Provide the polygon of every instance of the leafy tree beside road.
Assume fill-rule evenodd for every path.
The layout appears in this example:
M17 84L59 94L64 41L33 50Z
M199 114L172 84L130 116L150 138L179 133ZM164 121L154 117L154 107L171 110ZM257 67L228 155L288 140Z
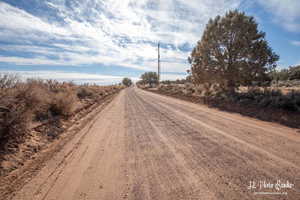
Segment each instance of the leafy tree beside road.
M258 30L258 26L253 17L247 16L242 12L236 11L230 11L223 17L218 16L214 19L210 19L207 25L201 40L193 50L189 59L193 79L196 84L206 84L210 85L214 84L219 86L222 90L234 92L236 87L239 85L250 85L254 81L260 81L265 78L267 73L276 67L275 63L279 58L279 56L273 52L265 39L265 33Z
M132 85L132 80L126 77L124 79L123 77L122 84L128 87Z
M158 83L158 76L156 72L145 72L145 73L141 75L141 83L144 84L149 84L150 86L154 86L153 85Z

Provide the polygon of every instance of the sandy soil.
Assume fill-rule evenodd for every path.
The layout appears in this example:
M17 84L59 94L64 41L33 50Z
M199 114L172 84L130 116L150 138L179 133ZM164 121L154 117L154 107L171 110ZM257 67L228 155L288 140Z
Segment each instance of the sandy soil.
M130 88L123 91L99 114L91 122L46 163L36 176L29 179L23 187L5 198L23 200L54 200L99 199L103 200L128 199L132 200L163 199L266 199L299 199L300 169L300 134L298 130L289 128L276 124L264 122L244 117L237 114L226 113L202 106L169 97L163 96L135 88ZM260 189L258 185L256 189L248 189L249 182L254 180L257 184L261 181L276 183L277 179L283 182L288 181L295 185L290 189ZM287 195L271 194L256 194L253 192L287 192Z

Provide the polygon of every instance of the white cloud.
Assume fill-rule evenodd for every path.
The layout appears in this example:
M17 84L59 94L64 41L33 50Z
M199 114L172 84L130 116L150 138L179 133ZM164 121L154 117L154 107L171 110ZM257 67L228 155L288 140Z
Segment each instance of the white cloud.
M274 22L278 23L279 24L289 31L296 32L300 32L300 11L299 13L300 7L300 1L298 0L257 0L260 4L264 6L267 10L273 14L274 18L273 17Z
M55 26L43 21L43 20L28 13L22 10L4 3L0 2L0 20L1 28L10 30L14 30L15 33L22 33L27 32L38 31L52 34L56 34L67 35L69 34L64 28Z
M295 46L299 46L300 48L300 41L290 41L291 44Z
M71 81L78 84L90 83L94 84L105 85L117 84L121 82L124 77L123 76L119 76L103 75L99 74L79 73L72 72L56 71L22 71L4 70L0 70L0 74L3 73L8 74L6 73L13 74L14 74L18 76L23 80L30 79L30 78L47 80L52 79L54 79L63 82L63 81L67 81L67 82ZM182 79L186 77L186 75L174 74L168 74L162 73L161 75L161 79L164 80L173 80ZM128 77L135 82L141 79L138 78L140 77Z
M161 80L173 80L182 79L186 78L186 75L172 74L161 74Z
M162 65L165 71L185 72L188 66L186 62L189 52L180 50L179 46L186 45L193 47L200 38L203 30L209 18L223 14L230 9L238 8L241 0L188 0L141 0L137 1L129 0L70 0L68 6L62 1L52 0L40 1L50 8L44 11L43 16L28 13L24 10L14 7L6 3L0 3L0 40L13 41L17 44L3 45L0 50L19 52L33 53L34 57L0 56L0 62L10 62L18 64L39 65L45 64L68 65L75 65L97 63L101 63L105 65L117 65L147 70L154 70L156 66L157 51L155 43L160 41L164 44L172 44L175 48L162 49ZM56 21L51 16L50 11L57 15Z
M0 62L13 63L17 65L57 65L64 64L59 62L58 62L54 60L48 59L44 57L26 58L22 57L10 56L0 56Z
M124 77L118 76L111 76L98 74L78 73L67 72L59 71L18 71L0 70L0 73L4 73L15 74L19 76L22 80L30 79L31 78L47 80L50 79L54 79L62 82L63 81L71 81L75 83L81 84L86 83L93 83L97 84L102 85L116 84L121 82L123 78ZM137 81L139 79L136 77L130 77L133 81Z

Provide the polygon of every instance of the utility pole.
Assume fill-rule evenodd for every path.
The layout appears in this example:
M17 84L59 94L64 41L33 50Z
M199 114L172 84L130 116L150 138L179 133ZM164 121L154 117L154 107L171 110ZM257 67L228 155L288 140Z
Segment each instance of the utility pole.
M160 44L158 41L158 86L160 82Z

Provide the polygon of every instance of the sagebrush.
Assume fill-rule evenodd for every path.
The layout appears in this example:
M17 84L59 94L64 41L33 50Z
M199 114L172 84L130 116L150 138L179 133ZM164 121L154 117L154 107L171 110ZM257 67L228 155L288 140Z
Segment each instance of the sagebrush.
M7 149L12 145L15 145L23 141L26 135L30 130L31 123L43 123L49 121L58 121L61 119L65 120L72 116L76 111L78 109L87 102L90 105L97 102L103 97L120 88L117 86L101 86L84 84L86 85L76 85L70 82L68 83L63 83L53 80L49 80L29 79L25 81L21 81L16 75L8 74L0 74L0 150Z

